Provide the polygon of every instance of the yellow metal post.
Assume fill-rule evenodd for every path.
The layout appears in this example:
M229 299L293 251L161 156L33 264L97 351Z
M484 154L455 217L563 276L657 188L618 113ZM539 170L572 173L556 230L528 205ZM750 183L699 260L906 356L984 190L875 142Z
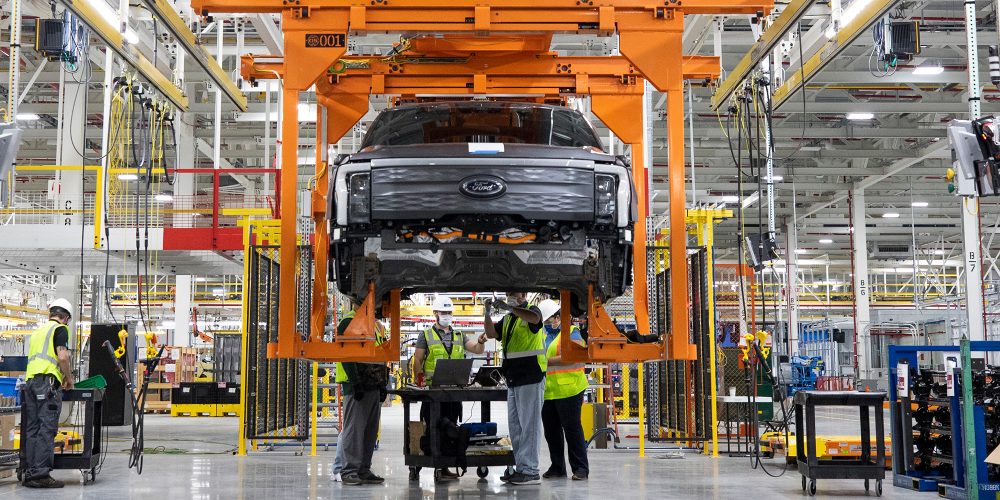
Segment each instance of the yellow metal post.
M244 276L243 284L244 288L242 295L241 332L241 352L240 377L241 381L240 400L240 410L238 420L238 457L247 455L245 424L246 414L246 395L249 389L248 382L248 375L249 371L247 359L248 345L248 326L249 297L248 288L250 276L251 244L252 226L248 222L243 228L244 266L243 272Z
M639 446L639 457L642 458L645 456L645 451L644 420L645 416L644 389L644 362L637 362L637 376L638 422Z
M317 456L317 440L318 408L318 395L319 373L319 364L313 361L312 366L312 382L311 387L312 397L311 428L311 451L310 456Z

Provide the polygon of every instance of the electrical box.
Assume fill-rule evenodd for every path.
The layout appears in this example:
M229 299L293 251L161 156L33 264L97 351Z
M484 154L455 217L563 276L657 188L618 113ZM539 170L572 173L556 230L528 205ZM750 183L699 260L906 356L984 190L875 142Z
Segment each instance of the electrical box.
M967 196L993 196L1000 195L1000 123L996 123L993 117L986 117L976 120L952 120L948 126L948 136L952 151L955 175L956 194Z
M900 60L908 60L920 53L919 32L919 22L915 21L908 21L904 22L891 22L890 27L890 54Z
M61 59L65 51L64 34L64 23L62 19L37 19L36 23L35 40L34 49L48 58L56 60Z

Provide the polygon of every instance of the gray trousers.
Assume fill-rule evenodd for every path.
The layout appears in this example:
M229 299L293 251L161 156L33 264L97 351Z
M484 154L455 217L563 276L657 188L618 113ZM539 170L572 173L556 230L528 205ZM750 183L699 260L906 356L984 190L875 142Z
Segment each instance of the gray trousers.
M22 422L22 445L25 458L23 479L29 480L48 476L53 467L54 459L54 441L58 428L58 422L62 400L62 393L55 378L50 376L37 375L25 382L22 400L24 422Z
M539 449L542 432L542 410L544 395L544 381L515 387L508 387L508 425L515 459L516 471L528 475L539 475Z
M378 435L381 410L381 402L378 391L368 391L360 401L352 395L345 395L344 402L343 428L338 441L338 454L343 452L343 466L341 473L345 476L370 470Z

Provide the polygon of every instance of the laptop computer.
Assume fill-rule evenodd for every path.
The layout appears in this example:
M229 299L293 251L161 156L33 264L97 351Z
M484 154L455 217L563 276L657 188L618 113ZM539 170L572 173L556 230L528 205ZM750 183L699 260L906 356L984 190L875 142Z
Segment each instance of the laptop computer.
M435 387L464 387L470 385L470 376L474 359L441 359L436 362L434 373L430 386Z
M497 366L484 365L480 367L473 380L474 383L482 387L495 387L501 384L503 380L502 376L501 367Z

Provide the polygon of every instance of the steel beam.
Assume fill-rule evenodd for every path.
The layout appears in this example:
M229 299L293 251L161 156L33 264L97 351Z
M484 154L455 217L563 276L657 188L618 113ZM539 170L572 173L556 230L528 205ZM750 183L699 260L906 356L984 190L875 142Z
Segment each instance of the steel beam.
M801 90L807 84L841 53L862 33L876 20L882 17L896 4L898 0L874 0L853 18L853 20L837 32L836 36L827 42L793 74L786 77L785 82L774 94L773 103L773 109L778 110L797 92Z
M126 42L118 28L114 27L90 5L84 0L59 0L78 17L112 50L142 75L144 79L154 87L180 111L186 111L189 104L188 98L184 95L183 91L172 82L171 78L165 75L134 46Z
M197 38L174 8L164 0L143 0L150 10L163 21L167 29L191 57L194 62L205 71L208 76L234 105L242 111L247 111L247 100L245 96L217 61L211 57L206 49L197 42Z
M733 93L752 71L757 68L760 62L771 53L781 40L801 19L813 4L813 0L793 0L767 28L721 84L711 100L711 109L717 110L726 104Z

